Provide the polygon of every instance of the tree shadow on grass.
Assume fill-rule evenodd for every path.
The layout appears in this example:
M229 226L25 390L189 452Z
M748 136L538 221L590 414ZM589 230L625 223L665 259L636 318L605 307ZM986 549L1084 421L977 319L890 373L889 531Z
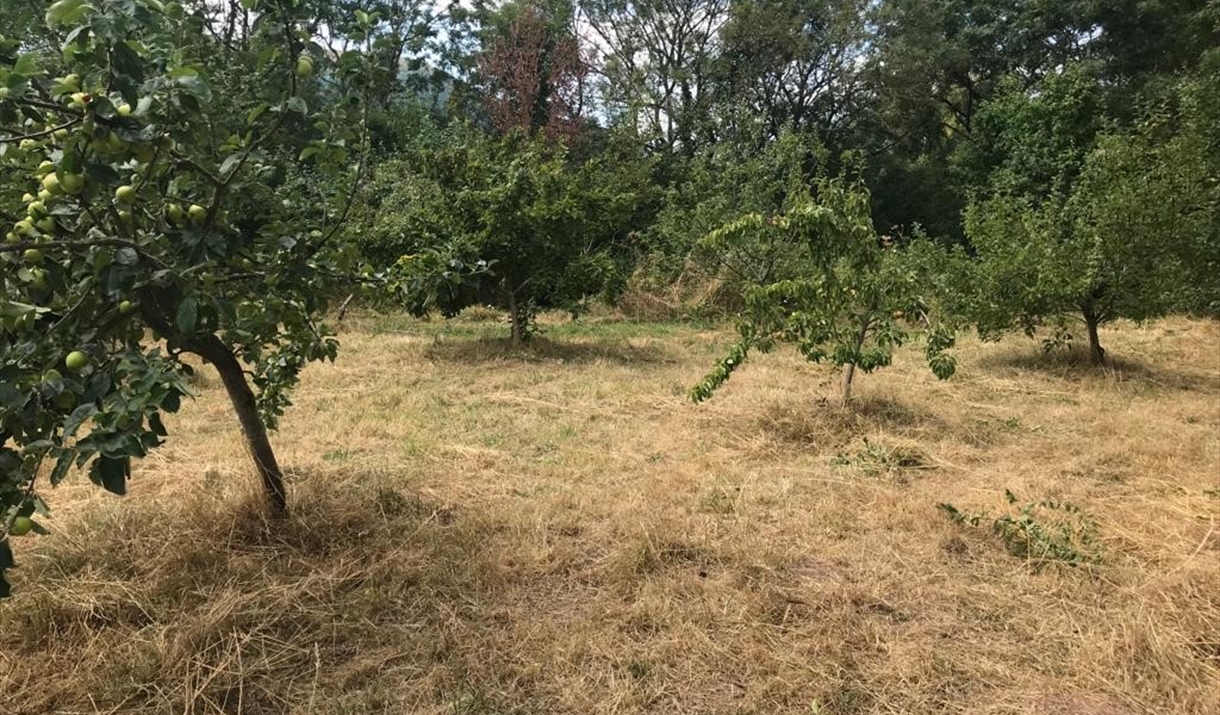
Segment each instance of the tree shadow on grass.
M1144 361L1121 354L1107 353L1105 365L1093 365L1087 347L1074 346L1070 348L1045 351L1035 348L1029 349L1012 347L987 353L978 360L978 365L985 369L1003 369L1052 377L1072 382L1099 380L1146 385L1172 390L1220 393L1220 375L1189 371Z
M881 432L902 436L914 436L944 429L944 423L931 412L889 396L877 395L862 395L846 406L825 398L809 402L787 399L767 405L760 411L758 421L763 432L782 441L817 447L822 450L838 448L864 435Z
M485 337L465 340L437 339L424 348L424 357L430 361L474 364L497 361L510 361L530 363L584 364L598 362L606 362L624 365L673 363L677 358L659 342L648 340L633 341L628 339L609 340L603 339L591 339L556 341L538 335L524 343L518 345L507 338Z
M454 692L462 685L447 675L492 663L475 633L494 634L504 626L492 621L507 575L488 548L501 529L492 517L432 502L401 487L402 475L303 470L292 479L291 512L279 518L267 514L261 499L198 492L129 502L108 502L55 529L64 533L28 545L19 556L16 598L0 604L0 652L19 656L8 661L13 668L0 682L25 712L61 711L285 713L285 704L334 699L377 686L388 664L420 672L447 667L431 685ZM352 711L373 712L363 701Z

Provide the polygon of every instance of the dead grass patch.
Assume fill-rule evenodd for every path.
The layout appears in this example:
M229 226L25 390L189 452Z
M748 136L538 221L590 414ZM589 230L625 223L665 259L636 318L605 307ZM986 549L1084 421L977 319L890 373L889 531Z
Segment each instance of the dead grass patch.
M1012 363L1014 354L1037 354L1035 343L961 344L959 376L944 384L929 376L915 346L887 370L860 377L856 410L833 406L835 375L783 351L754 360L709 404L694 407L683 397L732 335L700 326L548 319L546 341L522 355L495 339L504 328L485 316L420 324L397 316L352 315L344 325L342 360L309 370L274 443L291 471L292 515L269 522L258 508L229 411L209 373L195 383L199 398L172 421L170 444L136 466L129 497L116 501L75 478L51 494L53 536L19 543L15 598L0 604L0 713L502 714L791 713L1199 714L1212 711L1220 684L1220 400L1219 330L1213 323L1178 319L1108 330L1102 337L1113 356L1131 356L1150 371L1121 378ZM1032 567L984 529L965 529L946 520L936 503L996 512L1006 488L1025 499L1068 500L1094 520L1102 561L1086 568Z

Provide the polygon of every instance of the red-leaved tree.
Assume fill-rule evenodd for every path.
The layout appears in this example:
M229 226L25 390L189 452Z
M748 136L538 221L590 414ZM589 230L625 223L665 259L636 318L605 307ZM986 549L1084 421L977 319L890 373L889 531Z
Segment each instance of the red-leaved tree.
M578 40L569 28L557 28L544 11L534 6L527 6L509 26L506 33L494 39L479 60L479 70L486 83L486 105L494 128L501 133L523 129L532 135L540 131L549 139L570 141L579 133L584 123L584 95L588 66L583 57Z

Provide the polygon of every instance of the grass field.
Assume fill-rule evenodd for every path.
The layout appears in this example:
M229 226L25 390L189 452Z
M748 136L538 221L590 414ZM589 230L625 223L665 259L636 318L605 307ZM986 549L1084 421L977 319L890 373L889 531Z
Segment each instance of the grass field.
M1102 333L1116 366L1096 372L1063 357L1042 357L1034 341L962 342L957 377L938 383L910 348L888 370L859 377L856 409L835 407L836 374L781 351L748 364L710 403L697 407L684 398L732 335L721 327L600 321L553 324L535 347L519 352L499 340L504 325L471 319L423 324L397 317L358 316L344 325L339 362L311 368L274 442L291 477L292 516L269 524L260 514L250 468L216 377L201 371L197 400L171 421L171 442L137 466L126 499L111 498L79 478L51 493L53 536L19 541L14 598L0 605L0 713L586 714L635 713L1015 713L1107 715L1216 713L1220 692L1220 323L1175 319ZM1021 535L1041 534L1061 548L1048 563L1036 539L1023 557ZM1021 507L1041 499L1075 504L1081 513L1037 506L1022 522ZM977 526L953 523L939 503L982 516ZM1007 514L1008 537L989 528Z

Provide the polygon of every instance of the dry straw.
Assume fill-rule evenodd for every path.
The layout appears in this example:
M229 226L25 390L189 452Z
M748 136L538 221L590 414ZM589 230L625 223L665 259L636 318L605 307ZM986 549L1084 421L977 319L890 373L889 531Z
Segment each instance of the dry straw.
M959 377L938 384L911 351L888 370L860 378L858 409L847 413L827 403L834 375L781 352L748 365L710 404L694 407L682 397L730 335L691 327L623 323L553 324L540 346L521 352L491 338L504 328L486 320L422 325L365 315L347 324L337 365L311 368L275 443L292 473L292 516L275 522L261 516L231 420L213 379L200 380L198 398L173 422L171 445L137 466L129 497L118 501L78 482L54 492L53 537L20 541L15 598L0 605L0 714L59 713L495 713L601 715L616 713L1011 713L1120 715L1216 713L1220 678L1220 325L1179 319L1103 334L1119 366L1099 374L1063 358L1038 358L1034 342L963 343ZM951 524L935 504L999 513L1006 488L1023 497L1074 502L1096 521L1102 561L1093 566L1033 566L1013 556L990 531Z

